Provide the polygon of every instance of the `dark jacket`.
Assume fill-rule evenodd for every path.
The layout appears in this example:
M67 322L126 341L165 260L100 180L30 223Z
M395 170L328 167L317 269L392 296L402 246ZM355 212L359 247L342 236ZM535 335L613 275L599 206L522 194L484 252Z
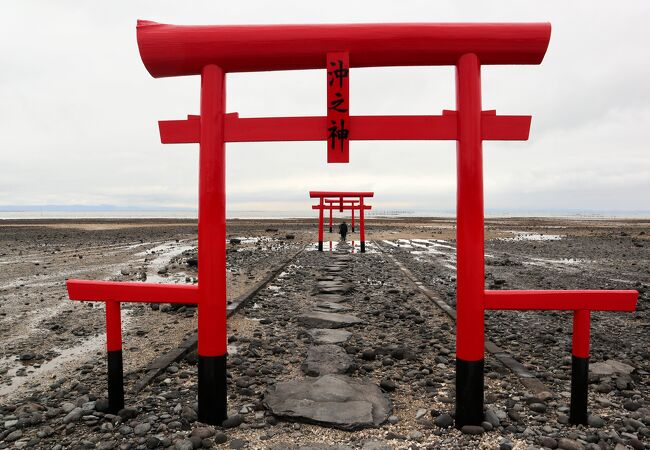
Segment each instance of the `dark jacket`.
M346 223L344 222L339 225L339 233L342 235L346 235L348 231L348 227Z

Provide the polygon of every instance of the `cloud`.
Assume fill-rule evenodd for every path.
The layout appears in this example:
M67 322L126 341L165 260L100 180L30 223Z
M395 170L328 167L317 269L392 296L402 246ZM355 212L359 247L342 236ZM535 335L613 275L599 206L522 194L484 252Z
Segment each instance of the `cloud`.
M542 66L486 67L482 72L484 109L495 109L502 114L532 114L533 123L530 142L485 142L485 208L499 209L650 210L650 163L646 135L650 125L650 60L645 55L650 37L650 2L629 1L624 8L611 2L563 1L531 2L503 1L412 1L399 6L387 0L368 3L331 0L327 9L320 3L297 1L192 2L191 7L172 0L104 3L7 0L0 21L0 204L101 204L196 207L197 197L198 145L162 146L157 133L156 120L181 118L200 109L198 77L152 80L140 62L135 37L135 20L140 18L172 23L282 23L500 21L549 21L554 25L549 50ZM326 165L324 143L292 143L244 144L228 145L228 200L230 209L304 210L310 206L305 193L314 188L375 190L375 207L450 210L455 206L455 146L453 142L352 142L350 165ZM452 67L416 68L355 69L351 75L351 106L353 114L439 114L442 109L454 109L454 75ZM228 109L244 116L322 115L325 108L324 73L316 71L228 75Z

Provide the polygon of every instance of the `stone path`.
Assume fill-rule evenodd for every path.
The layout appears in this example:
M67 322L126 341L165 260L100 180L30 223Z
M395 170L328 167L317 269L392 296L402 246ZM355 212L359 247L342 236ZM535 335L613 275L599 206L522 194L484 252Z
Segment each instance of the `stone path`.
M331 255L332 262L324 267L322 275L318 275L312 299L312 308L298 317L298 321L312 339L312 344L307 351L307 356L301 367L306 378L277 383L269 389L264 401L271 411L277 416L349 430L377 426L386 421L391 411L390 401L376 384L345 375L357 369L354 360L340 344L345 343L352 335L351 331L340 330L364 322L353 314L354 308L349 302L353 297L349 295L355 287L346 276L351 256L347 244L339 244L336 252Z

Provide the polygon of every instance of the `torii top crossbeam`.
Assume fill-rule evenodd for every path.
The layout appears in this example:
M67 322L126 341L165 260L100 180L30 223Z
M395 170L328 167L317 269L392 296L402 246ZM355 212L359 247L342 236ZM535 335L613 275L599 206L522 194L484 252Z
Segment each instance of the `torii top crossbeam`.
M244 72L325 68L326 64L325 53L344 50L350 54L350 67L455 65L463 54L474 53L480 60L482 65L503 64L541 64L550 39L551 26L547 23L490 24L461 23L451 24L429 23L409 24L250 25L242 26L195 26L162 24L149 21L138 21L138 43L142 59L149 73L155 78L200 74L206 65L216 64L226 72Z

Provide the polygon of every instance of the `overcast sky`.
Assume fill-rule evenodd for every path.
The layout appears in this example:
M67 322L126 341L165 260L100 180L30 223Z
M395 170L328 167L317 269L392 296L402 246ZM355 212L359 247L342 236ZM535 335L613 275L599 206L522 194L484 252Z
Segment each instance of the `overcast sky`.
M0 205L68 204L195 208L197 203L198 145L161 145L156 124L159 119L180 119L199 112L199 77L152 79L140 61L134 32L137 18L175 24L353 23L374 22L513 22L550 21L553 28L549 49L541 66L488 66L483 68L483 107L504 114L531 114L533 118L529 142L484 142L485 204L487 210L650 211L650 3L646 0L618 2L606 1L316 1L250 0L224 1L126 1L116 2L0 0ZM233 211L275 209L308 212L310 189L374 190L376 209L447 211L455 209L455 142L351 142L351 164L326 164L325 142L293 143L229 144L227 148L228 210ZM453 68L447 67L352 69L350 85L352 114L436 114L455 107ZM326 112L325 70L227 75L227 109L244 117L322 115Z

